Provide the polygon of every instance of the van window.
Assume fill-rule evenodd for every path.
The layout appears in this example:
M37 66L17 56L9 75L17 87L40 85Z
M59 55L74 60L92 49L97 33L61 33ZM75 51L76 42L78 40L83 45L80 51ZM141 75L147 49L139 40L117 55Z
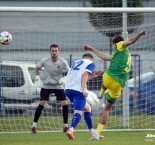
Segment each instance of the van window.
M21 68L17 66L14 66L2 65L2 70L1 74L2 78L1 76L2 80L2 86L5 87L20 87L24 85L24 76Z

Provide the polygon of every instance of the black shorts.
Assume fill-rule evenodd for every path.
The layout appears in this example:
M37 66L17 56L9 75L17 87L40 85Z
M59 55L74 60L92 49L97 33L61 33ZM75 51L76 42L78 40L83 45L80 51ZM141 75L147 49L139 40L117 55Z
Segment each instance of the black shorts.
M66 96L64 90L65 89L47 89L41 88L40 95L40 100L44 100L48 101L50 96L50 95L54 93L56 97L56 100L61 101L62 101L66 100Z

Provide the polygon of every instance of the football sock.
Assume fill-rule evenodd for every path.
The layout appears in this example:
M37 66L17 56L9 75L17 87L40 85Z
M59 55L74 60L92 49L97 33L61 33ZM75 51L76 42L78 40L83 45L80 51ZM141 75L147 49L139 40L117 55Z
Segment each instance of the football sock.
M93 128L89 130L91 131L89 132L95 133L95 129Z
M74 114L74 115L72 119L71 127L76 128L76 127L80 121L81 119L81 115L78 113Z
M74 131L74 128L72 127L69 128L71 129L69 130Z
M32 127L36 127L37 122L33 122Z
M44 107L45 106L39 105L38 105L37 109L36 109L34 118L34 122L38 122L39 118Z
M104 94L106 90L105 91L102 87L100 90L100 94Z
M64 124L64 127L68 127L68 124Z
M66 106L62 106L62 110L63 120L64 124L68 124L68 105L64 105Z
M96 130L97 133L100 134L104 127L104 125L99 123Z
M91 114L90 112L84 112L84 119L89 129L92 129L93 127L92 121Z

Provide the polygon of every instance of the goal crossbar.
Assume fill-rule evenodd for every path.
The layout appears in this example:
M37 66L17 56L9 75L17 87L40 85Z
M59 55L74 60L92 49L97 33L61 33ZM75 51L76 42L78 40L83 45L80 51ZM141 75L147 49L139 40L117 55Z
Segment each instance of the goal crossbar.
M133 13L133 12L137 13L144 12L146 13L155 12L155 7L148 7L150 8L138 7L139 8L132 7L128 8L130 7L120 7L116 8L110 7L103 8L99 7L0 7L0 12L55 12L59 13L66 12L66 13L68 12L81 13L96 12L100 13L104 12L111 13L116 12Z

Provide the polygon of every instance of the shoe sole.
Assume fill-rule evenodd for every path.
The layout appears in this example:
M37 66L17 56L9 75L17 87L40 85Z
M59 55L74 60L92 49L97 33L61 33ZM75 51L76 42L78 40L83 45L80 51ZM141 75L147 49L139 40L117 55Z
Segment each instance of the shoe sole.
M99 139L104 139L104 136L99 135Z
M32 133L34 134L37 133L36 129L32 129L31 132Z
M69 128L64 128L63 131L64 132L66 133L67 132Z
M67 135L69 139L69 140L73 140L74 139L68 132Z

